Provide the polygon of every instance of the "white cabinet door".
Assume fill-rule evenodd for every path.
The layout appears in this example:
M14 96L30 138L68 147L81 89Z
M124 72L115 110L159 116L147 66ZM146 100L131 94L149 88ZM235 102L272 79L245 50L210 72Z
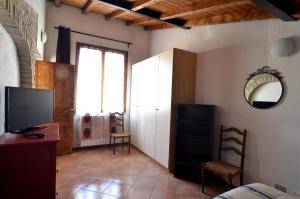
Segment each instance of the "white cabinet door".
M131 103L131 130L133 138L133 144L142 151L157 161L168 169L169 157L170 122L171 112L172 77L173 63L173 51L169 51L159 55L155 56L134 65L132 71Z
M137 129L136 134L137 132L136 137L136 146L139 150L144 151L144 139L143 122L143 116L142 111L139 107L138 109L137 114Z
M146 61L141 61L143 62L138 63L139 70L138 73L139 77L137 78L139 79L138 84L138 94L137 99L138 97L137 106L137 129L136 134L137 132L136 141L136 147L142 151L144 151L145 147L145 142L144 144L145 138L145 132L144 128L145 122L144 106L145 102L144 93L145 92L144 89L143 89L146 83L144 80L145 72L144 72L146 67L145 62Z
M143 91L142 92L142 99L141 106L142 114L143 122L142 120L143 125L144 145L144 152L148 155L154 159L156 155L156 116L158 87L158 68L159 56L155 56L145 60L142 69L142 87Z
M130 111L130 125L131 143L135 146L137 146L137 132L138 114L138 98L139 80L139 64L137 64L132 66L131 85Z
M158 99L157 124L156 147L156 155L155 159L162 165L167 168L169 163L169 149L170 133L171 111L172 86L173 61L173 50L160 54L159 62L158 89Z

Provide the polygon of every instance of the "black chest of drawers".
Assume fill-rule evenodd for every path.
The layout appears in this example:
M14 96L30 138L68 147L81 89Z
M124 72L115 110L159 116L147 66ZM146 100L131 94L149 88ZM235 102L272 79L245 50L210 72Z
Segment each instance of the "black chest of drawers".
M213 160L212 159L213 153L214 125L215 105L185 104L178 104L176 112L176 132L175 155L175 164L174 177L180 178L196 182L201 182L201 163Z

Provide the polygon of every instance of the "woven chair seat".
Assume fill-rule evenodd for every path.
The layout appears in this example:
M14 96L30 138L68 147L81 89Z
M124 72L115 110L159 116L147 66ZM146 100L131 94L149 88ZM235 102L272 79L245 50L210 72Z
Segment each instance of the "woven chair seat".
M221 161L211 161L213 162L208 162L203 164L203 168L210 171L223 176L235 176L240 174L241 173L241 169L238 167L234 165Z
M109 136L117 138L123 138L130 137L130 134L126 133L113 133Z

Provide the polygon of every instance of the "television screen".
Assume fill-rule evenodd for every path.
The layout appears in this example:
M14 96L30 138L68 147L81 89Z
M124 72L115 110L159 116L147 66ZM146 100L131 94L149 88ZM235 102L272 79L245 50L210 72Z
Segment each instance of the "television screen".
M21 131L34 126L40 125L54 121L54 91L49 90L33 89L29 88L9 87L5 87L5 131L8 132Z

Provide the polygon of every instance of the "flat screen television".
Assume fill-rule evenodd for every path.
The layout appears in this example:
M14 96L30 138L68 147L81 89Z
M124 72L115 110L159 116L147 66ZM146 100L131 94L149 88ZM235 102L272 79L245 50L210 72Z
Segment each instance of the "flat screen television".
M10 87L5 87L5 132L23 133L28 129L54 121L54 91L50 90L45 90L28 88Z

